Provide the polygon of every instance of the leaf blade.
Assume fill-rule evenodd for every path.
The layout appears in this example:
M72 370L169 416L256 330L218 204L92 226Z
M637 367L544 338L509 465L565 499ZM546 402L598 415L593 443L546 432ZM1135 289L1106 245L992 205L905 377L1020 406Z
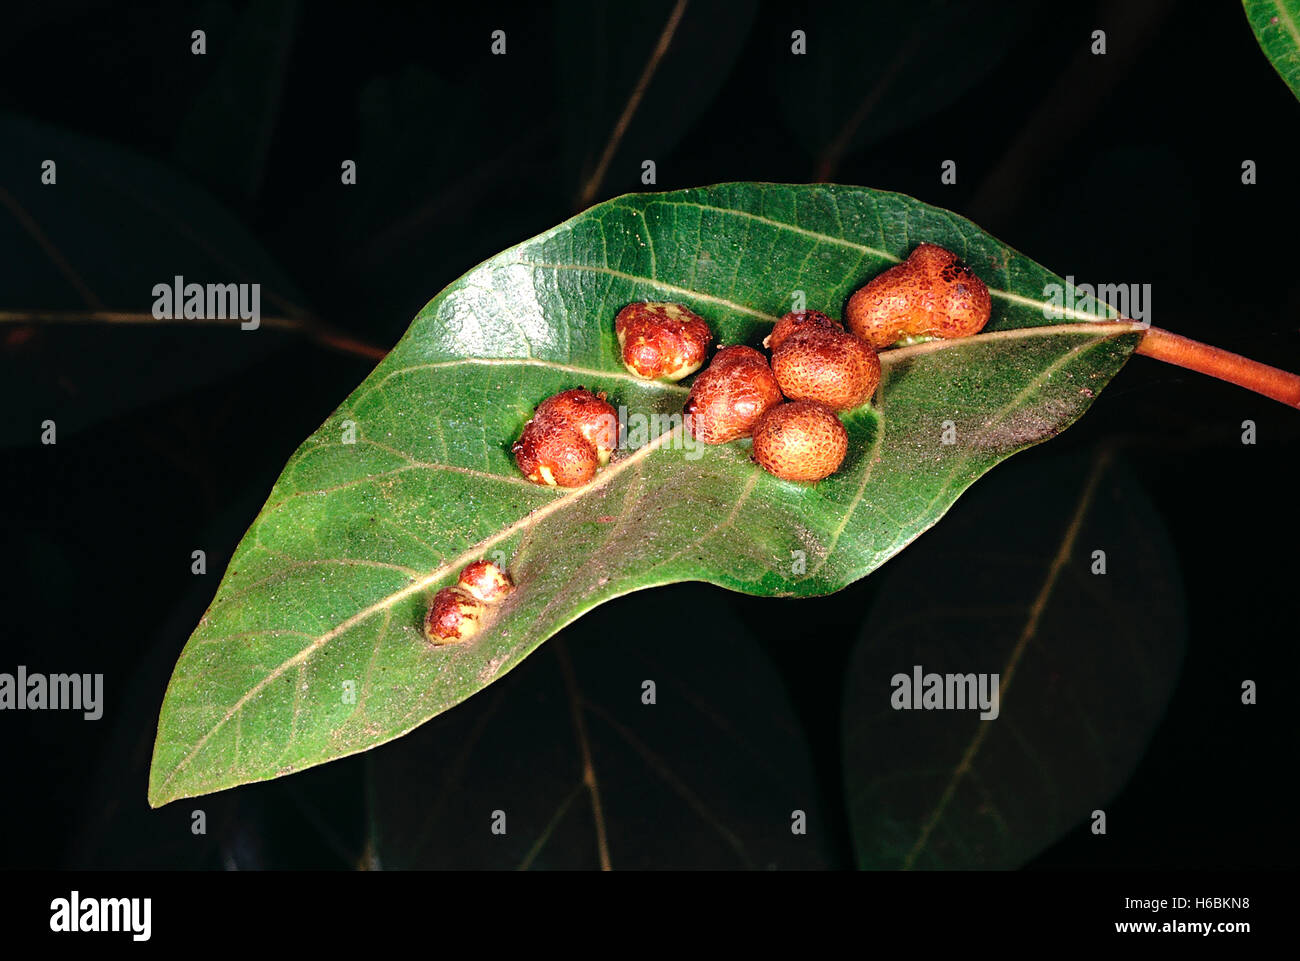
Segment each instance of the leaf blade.
M1252 30L1264 54L1296 97L1300 99L1300 4L1293 0L1243 0L1244 9Z
M954 215L899 195L848 187L734 184L611 200L478 266L429 302L391 354L294 455L231 561L216 598L181 656L164 702L150 780L151 804L292 772L389 741L485 687L584 611L623 593L681 580L701 580L746 593L791 596L827 594L868 573L937 521L966 487L998 461L1069 426L1125 361L1140 335L1130 325L1052 325L1036 293L1059 279ZM671 294L706 315L723 343L755 342L796 290L836 311L862 281L900 258L921 238L961 253L1002 291L985 335L888 351L878 403L845 416L853 453L841 472L813 488L781 482L753 467L745 443L701 450L674 427L636 439L586 488L563 493L521 482L508 450L534 403L577 384L605 392L629 413L667 418L681 410L682 386L633 382L618 364L611 318L628 301ZM519 585L484 633L469 644L433 651L419 635L426 599L469 561L496 553ZM954 444L939 441L945 419L956 427ZM358 443L342 443L351 423Z

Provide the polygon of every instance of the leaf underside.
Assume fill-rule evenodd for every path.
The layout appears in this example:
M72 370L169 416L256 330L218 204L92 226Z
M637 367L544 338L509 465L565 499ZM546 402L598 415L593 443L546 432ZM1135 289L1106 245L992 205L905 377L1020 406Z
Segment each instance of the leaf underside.
M294 454L228 566L215 599L180 656L162 708L148 791L151 805L281 775L367 749L399 736L490 684L565 625L605 600L654 585L696 579L758 596L809 596L832 592L869 573L937 521L965 488L1004 457L1059 433L1078 417L1129 356L1139 336L1130 325L1048 320L1042 302L1046 285L1064 281L952 213L894 194L854 187L747 183L615 198L491 259L449 285L422 310L395 349ZM921 240L940 244L962 255L994 291L993 315L982 335L884 352L882 386L871 404L844 416L851 449L841 471L814 487L779 481L750 462L748 441L704 449L683 439L680 424L665 432L637 432L637 415L679 415L687 386L636 381L620 365L611 322L622 305L644 299L680 301L707 318L721 342L756 345L799 290L810 307L839 313L852 290L902 258ZM509 450L536 403L574 385L602 391L628 414L628 444L587 488L567 492L531 485L520 476ZM419 632L428 599L470 559L500 557L518 587L471 643L433 650Z

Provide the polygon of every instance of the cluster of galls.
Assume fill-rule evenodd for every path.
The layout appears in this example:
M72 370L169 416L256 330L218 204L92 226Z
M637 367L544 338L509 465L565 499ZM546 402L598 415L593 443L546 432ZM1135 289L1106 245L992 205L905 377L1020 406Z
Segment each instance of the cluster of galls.
M461 572L456 586L441 589L435 595L426 614L424 632L427 639L435 645L455 644L467 640L479 631L490 607L497 605L513 591L513 585L508 575L495 564L486 560L479 560L466 566Z
M837 471L848 451L848 437L836 413L866 404L880 383L881 368L877 351L907 337L959 337L977 333L989 319L991 304L986 285L955 254L935 245L921 243L904 263L890 269L854 293L847 306L849 330L825 313L809 309L783 316L763 343L771 352L770 365L758 351L745 347L724 347L694 383L686 407L691 434L704 443L722 443L746 436L753 438L753 459L768 472L785 480L815 482Z
M692 385L684 411L691 435L703 443L718 444L752 436L754 460L768 472L787 481L816 482L835 472L847 454L848 436L836 413L866 404L879 385L881 368L877 351L908 337L960 337L977 333L989 319L991 304L987 287L961 259L940 246L923 243L902 263L886 271L853 294L845 310L849 329L823 312L808 310L784 315L764 342L772 360L750 346L722 346ZM617 439L616 417L603 396L571 389L540 404L513 449L522 472L534 483L574 487L586 484L607 461ZM615 329L625 367L637 378L679 380L701 368L714 338L706 321L682 305L646 302L628 305L616 316Z
M686 426L698 441L715 445L751 436L753 459L768 472L787 481L816 482L837 471L848 451L848 435L836 414L866 404L879 385L882 365L876 352L906 337L962 337L981 331L990 314L989 290L955 254L934 245L920 244L904 263L889 269L853 294L846 307L848 329L826 314L811 309L784 315L763 342L772 359L750 346L722 346L692 385L685 407ZM512 448L521 471L532 483L577 488L590 482L610 458L618 442L617 414L604 395L577 388L558 393L539 404ZM616 316L615 329L625 368L639 379L677 381L701 369L714 339L706 320L679 304L644 302L628 305ZM463 568L456 586L437 591L424 618L424 635L435 645L455 644L471 638L514 587L508 575L492 562L481 559Z
M687 427L695 438L710 445L752 436L752 458L766 471L785 480L815 482L838 470L848 450L848 435L835 413L865 404L879 384L880 364L876 352L824 313L803 310L783 316L763 343L772 353L771 364L759 351L743 346L722 348L693 385L685 407Z

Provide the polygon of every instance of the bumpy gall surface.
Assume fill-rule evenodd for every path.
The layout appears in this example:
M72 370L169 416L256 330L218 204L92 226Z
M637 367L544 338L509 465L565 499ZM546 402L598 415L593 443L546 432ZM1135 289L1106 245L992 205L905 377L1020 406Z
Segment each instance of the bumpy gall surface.
M584 485L593 479L600 465L596 449L577 429L562 421L535 418L526 424L520 438L512 447L519 468L530 481L544 486L577 487Z
M467 640L479 631L484 607L480 602L457 588L443 588L435 594L425 618L424 631L426 638L435 645L455 644Z
M986 285L958 256L937 245L922 243L916 248L905 262L887 270L854 293L848 302L846 313L850 331L877 349L887 347L904 336L961 337L979 332L988 321L991 311L991 299Z
M693 384L684 409L688 427L695 439L708 444L720 444L750 435L754 424L765 411L782 401L782 394L769 364L760 352L747 346L730 346L718 351L707 369L698 376Z
M486 604L496 604L503 600L513 589L513 585L508 575L496 564L487 560L480 560L467 565L461 572L457 587L475 599Z
M813 482L821 480L835 472L842 463L848 449L848 435L837 416L822 405L806 401L792 401L774 407L765 413L754 427L753 444L753 459L765 470L779 478L792 481Z
M822 329L800 330L782 340L772 355L772 369L781 390L788 399L818 402L834 410L847 410L865 403L871 396L879 383L881 371L880 362L875 350L864 341L847 332Z
M540 404L512 448L519 468L531 482L548 486L577 487L588 483L608 460L617 443L618 430L617 415L613 407L606 402L604 394L596 395L578 387L549 397Z
M542 402L536 409L533 420L551 420L567 424L580 432L594 447L601 466L607 463L617 444L618 432L617 412L606 400L604 393L596 394L581 388L575 388L555 395Z
M792 335L815 331L828 332L844 332L844 327L840 322L819 311L806 310L786 314L775 324L773 330L763 341L763 346L774 352Z
M615 319L615 329L625 367L635 376L649 380L660 379L678 381L699 369L706 359L712 340L712 332L705 320L683 306L671 303L642 302L630 304L621 310Z

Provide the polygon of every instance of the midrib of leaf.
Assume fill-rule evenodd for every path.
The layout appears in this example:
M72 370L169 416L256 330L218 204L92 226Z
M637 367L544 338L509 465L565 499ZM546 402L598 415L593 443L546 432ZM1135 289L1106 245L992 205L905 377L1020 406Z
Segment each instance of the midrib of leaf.
M552 316L544 325L551 327L558 344L549 335L539 352L544 355L550 353L560 355L552 358L534 356L535 347L530 337L536 341L537 332L543 328L538 325L539 317L532 308L533 302L527 299L530 286L536 289L538 296L552 296L549 289L552 283L564 285L558 289L564 290L570 282L553 275L561 271L577 274L601 275L617 279L614 285L625 291L630 281L635 296L639 296L639 289L648 288L676 296L686 301L719 306L733 315L742 315L771 323L777 319L776 315L757 310L739 301L753 298L751 294L736 294L739 288L747 290L756 282L736 263L732 263L730 257L723 261L730 269L720 272L713 270L707 271L694 269L688 261L675 260L674 278L680 283L670 283L657 279L658 263L655 254L655 236L676 238L675 243L690 244L690 233L698 234L702 243L719 229L712 216L718 214L734 219L742 219L771 229L773 234L761 238L764 245L777 248L782 244L781 233L817 241L810 246L805 242L796 243L803 256L801 262L792 261L785 269L788 274L792 269L794 278L804 277L817 278L813 283L820 284L819 293L824 300L829 292L834 300L844 291L833 279L829 288L822 284L821 265L828 262L843 273L845 281L854 276L868 275L872 269L899 262L899 257L883 250L843 238L744 210L688 201L665 200L655 196L645 196L632 203L612 202L547 231L513 250L488 260L442 293L421 311L401 343L390 355L389 362L397 363L414 353L422 363L380 372L383 384L401 375L424 370L459 369L466 370L474 366L520 369L521 373L528 368L548 370L581 380L616 381L636 384L639 392L638 403L650 405L651 409L662 410L674 399L678 400L688 389L680 384L647 383L632 377L621 370L616 355L610 353L607 342L584 342L581 350L574 352L578 342L575 329L561 313L558 329L555 325L556 318ZM506 511L497 521L500 528L462 551L454 558L394 590L392 580L387 585L379 585L377 593L386 590L390 592L355 614L348 615L346 610L340 610L324 623L311 626L304 632L280 632L284 636L292 635L301 636L306 644L301 650L286 658L241 695L228 710L212 704L219 712L206 730L200 728L192 733L198 738L197 743L189 737L175 747L183 747L186 741L192 745L180 759L174 763L172 769L158 787L151 792L151 802L162 794L165 788L176 781L178 775L185 769L193 769L192 764L211 745L212 739L233 719L239 720L252 699L269 687L271 683L296 667L300 672L306 669L306 665L322 663L314 657L332 641L344 636L349 652L358 647L352 640L361 623L372 622L373 615L381 611L390 619L396 605L431 586L450 574L466 561L482 556L488 548L507 540L522 532L528 532L546 518L554 516L577 498L594 491L604 489L618 477L630 486L624 501L625 509L630 500L634 506L638 498L644 494L647 482L638 478L659 470L660 458L650 458L655 451L674 438L674 432L659 437L656 441L630 453L627 457L615 460L591 486L575 492L549 491L530 498L532 504L537 505L532 513L519 517L517 511L527 509L516 504L515 509ZM728 468L721 476L729 477L737 499L726 505L714 515L717 519L711 526L695 527L699 535L668 557L658 556L654 565L643 568L631 583L618 582L600 594L599 603L628 592L689 578L689 571L683 572L680 558L736 522L744 505L753 501L750 496L761 476L756 473L749 477L748 490L743 491L745 478L742 472ZM915 202L900 195L886 195L881 192L867 192L868 207L861 207L860 195L855 193L847 197L831 186L826 195L819 199L818 215L828 224L839 224L843 230L851 217L866 218L858 229L868 236L872 235L872 204L880 204L883 197L885 204L874 209L875 229L880 237L886 237L903 253L912 246L911 234L916 233L926 237L929 232L921 233L909 219L911 213L905 210L901 223L898 216L894 198L901 198L902 207ZM480 351L462 346L458 349L456 337L436 340L433 351L416 341L438 322L442 305L453 306L458 311L464 303L472 310L475 306L474 301L451 301L460 292L472 298L487 298L487 317L497 319L495 342L488 341L490 348ZM1021 320L1033 325L1022 327L1007 327L959 341L933 341L885 352L881 358L887 374L889 367L904 359L964 344L1060 334L1080 333L1095 334L1097 323L1103 319L1092 314L1079 311L1061 310L1065 317L1086 321L1086 323L1071 324L1034 322L1032 318ZM397 448L390 449L390 453L407 463L371 463L372 467L392 468L352 480L346 480L336 487L364 484L377 478L411 470L441 470L445 469L485 479L500 480L533 487L512 474L507 464L497 458L489 458L488 470L477 470L473 468L439 464L434 461L455 458L439 423L435 421L430 427L441 441L442 453L424 454L429 460L421 460ZM547 623L542 630L524 632L509 651L503 649L501 658L494 658L490 674L479 676L495 677L498 666L504 661L510 666L544 639L579 617L590 607L590 603L577 605L571 610L559 610L563 597L558 596L550 598L540 614L560 613L555 623ZM837 522L831 520L832 515L827 510L825 519L835 525L833 532L828 526L822 528L822 536L831 539L831 546L818 560L814 573L831 561L842 536L847 532L862 501L874 489L871 483L873 473L869 463L847 509L839 499L836 506L844 512ZM926 514L917 518L925 526L904 540L900 537L888 541L880 537L872 541L870 551L841 558L836 564L856 564L857 576L861 576L861 566L871 570L886 558L904 547L924 530L933 525L938 518L933 515L935 501L931 501L926 508ZM980 263L991 255L994 263L1001 261L1000 271L1013 283L1024 289L1032 289L1039 283L1061 280L1046 271L1042 272L1042 279L1023 284L1011 266L1013 256L1017 265L1021 263L1020 255L1008 247L990 249L983 248ZM424 704L415 702L408 712L392 715L381 736L375 743L382 743L404 733L416 724L421 723L430 716ZM642 252L638 266L631 271L617 269L608 265L612 262L622 264L625 260L626 246L611 251L610 244L614 237L613 229L621 231L620 240L624 243L641 244ZM689 224L683 225L680 215L673 213L658 216L650 214L657 206L692 207L708 212L691 232ZM727 318L718 318L722 335L731 338L742 337L747 341L755 335L753 321L741 321L738 327L733 316L729 327ZM995 289L992 294L1011 304L1040 309L1057 306L1026 296ZM756 233L746 226L737 228L724 225L720 232L734 244L744 244ZM1090 342L1090 346L1102 343L1114 336L1137 330L1139 325L1124 323L1104 324L1108 333ZM366 401L376 384L366 383L335 412L342 413ZM884 445L883 405L879 405L872 415L879 423L878 435L873 440L873 460L876 451L884 451L886 458L890 456ZM296 491L293 470L300 458L296 455L281 477L282 490L290 491L289 497L311 491ZM857 252L860 256L858 263L852 263L849 258L836 255L818 247L822 243ZM336 745L331 752L331 757L339 757L367 749L375 744L353 744L349 742L346 749L340 750L340 745ZM609 212L620 209L639 218L639 222L631 223L608 219ZM310 437L299 451L300 456L324 446L320 435ZM952 222L961 238L971 237L972 225L967 225L954 218ZM998 313L994 323L1014 323L1021 319L1014 313ZM528 257L528 253L539 253L544 249L550 251L548 244L553 238L556 243L554 256L542 255L533 260ZM371 654L371 665L384 643L385 633L381 632L374 640L374 649ZM250 532L260 532L265 511L280 507L282 500L273 505L268 504ZM429 549L433 554L426 563L434 560L445 550L455 550L455 545L449 544ZM226 593L219 588L218 599L228 606L239 594ZM497 270L502 271L501 278L511 286L503 287L496 279L480 282L481 278L492 275ZM626 510L620 514L617 530L626 533L628 529ZM592 263L550 263L555 260L583 259L592 257ZM515 283L522 284L523 299L510 296ZM790 216L799 218L803 217L803 208L797 205L790 209ZM279 570L269 578L259 578L258 585L264 584L285 573ZM716 581L723 586L746 591L745 585ZM364 651L371 646L368 640L360 646L360 653L354 652L353 656L365 657ZM463 699L464 695L459 695L437 709L442 710ZM742 196L741 202L754 203L752 190ZM581 570L588 571L594 562L590 557L582 563ZM435 386L452 382L433 377L429 383ZM974 467L980 462L964 456L961 462ZM609 289L607 281L599 280L594 290ZM526 409L522 404L532 402L519 398L519 413L522 417ZM367 667L362 698L371 681ZM215 643L223 638L201 638L200 643ZM292 766L278 772L282 774L299 766L296 757ZM425 565L416 559L411 566L417 571ZM255 536L251 542L255 547L262 547L259 537ZM514 328L518 339L508 337L510 326ZM336 624L324 633L315 633L327 627L331 620ZM622 472L629 467L634 467L634 473L624 476ZM1040 267L1029 260L1028 265L1036 271L1042 271ZM558 518L567 523L568 513L559 513ZM997 420L1003 419L1008 411L1001 408ZM463 354L483 353L489 356L467 357ZM959 239L956 244L948 244L955 249L962 252ZM254 636L273 636L266 632L254 632ZM233 755L238 758L241 754L237 744ZM948 490L951 480L944 481L944 490ZM540 298L535 305L546 309ZM579 226L584 230L585 236L578 236ZM456 450L467 453L468 448L461 446ZM399 531L409 537L415 538L409 531ZM575 241L583 241L585 245L574 246ZM840 497L847 495L849 491L841 490ZM291 741L283 745L286 752L289 748ZM762 204L762 188L757 199ZM576 508L579 516L583 514L583 508ZM276 552L264 548L274 558ZM557 337L561 329L566 337ZM1038 277L1037 272L1031 272L1030 277ZM914 521L907 521L901 526L908 526ZM375 443L369 438L364 438L367 443ZM527 356L511 356L517 352ZM366 627L367 635L374 627ZM159 744L163 743L161 728ZM173 696L169 688L168 701ZM644 276L647 269L652 276ZM318 759L307 763L321 763ZM881 471L875 471L874 475L878 477ZM228 741L222 741L222 745L228 746ZM479 535L487 532L480 528ZM511 272L512 267L517 270L517 274ZM976 471L981 474L986 467ZM364 596L357 600L364 603ZM716 249L728 250L728 246ZM990 413L986 406L984 414ZM698 262L702 268L704 260ZM160 799L157 803L166 803Z
M1291 12L1282 0L1243 0L1243 6L1252 31L1262 52L1277 73L1298 98L1300 96L1300 30ZM1273 27L1280 27L1281 31L1274 31Z
M650 441L626 457L613 461L588 486L560 495L435 568L375 602L310 641L303 649L277 666L240 697L195 744L159 786L160 792L198 756L209 741L233 718L238 716L246 704L290 669L303 664L333 640L380 612L388 613L395 604L438 583L456 569L483 556L494 545L528 529L577 500L603 488L631 468L640 466L649 455L680 435L680 426ZM1142 329L1137 323L1094 322L1007 329L953 340L936 340L882 352L882 394L891 367L904 359L977 342L1006 341L1032 337L1097 332L1100 323L1109 337ZM1076 354L1072 350L1035 378L991 423L995 423L1049 378L1052 371ZM848 505L834 540L842 534L865 493L870 472L869 465L862 483ZM756 475L738 498L729 516L709 531L710 536L732 523L756 483ZM443 366L457 366L475 363L474 359L444 362ZM884 438L884 407L882 401L879 438ZM957 471L955 467L942 487L945 493ZM817 569L832 555L833 541ZM530 360L531 365L552 366L549 362ZM620 521L627 521L627 499ZM230 638L205 638L207 644ZM631 487L628 494L632 500L638 489ZM572 370L568 365L555 364L559 369ZM605 378L609 372L590 371ZM266 508L273 511L286 501ZM938 496L926 508L932 510ZM493 478L506 479L500 475L486 474Z
M1271 5L1275 11L1279 21L1291 36L1297 48L1300 48L1300 31L1290 14L1279 0L1275 0Z
M328 643L376 613L387 610L400 601L436 583L452 571L479 557L495 544L538 523L560 508L605 486L614 479L680 433L679 427L652 440L625 458L610 464L598 477L585 487L563 496L533 511L441 565L430 573L387 595L318 637L296 654L283 662L242 696L213 726L180 761L159 787L164 787L196 757L209 740L256 695L292 667L305 662Z
M988 341L1072 333L1089 333L1096 329L1097 321L1090 324L1055 325L1042 327L1009 329L958 340L937 340L881 352L882 374L877 396L878 425L862 480L855 494L848 504L841 522L834 530L826 552L812 569L811 574L819 572L832 556L835 547L864 496L875 463L874 459L882 446L888 422L884 393L891 367L902 359L928 353L973 340ZM1008 404L1002 407L997 415L988 422L989 426L999 423L1024 400L1043 387L1055 371L1075 357L1075 351L1064 354L1040 373ZM936 503L949 494L952 480L965 464L959 461L949 472L941 488L927 505L926 513L932 511ZM1129 322L1100 322L1115 328L1114 335L1142 329L1140 324ZM905 546L924 531L919 531L906 539ZM894 550L892 544L886 553Z

